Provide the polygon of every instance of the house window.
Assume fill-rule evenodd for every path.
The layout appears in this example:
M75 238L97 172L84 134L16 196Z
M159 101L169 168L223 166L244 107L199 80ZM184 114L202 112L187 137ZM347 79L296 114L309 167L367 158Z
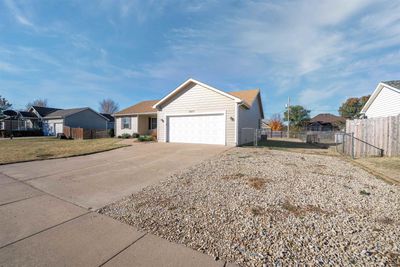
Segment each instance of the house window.
M157 129L157 118L149 118L148 120L149 124L149 128L150 130L155 129Z
M123 117L122 120L121 125L121 129L131 129L131 118L129 117Z

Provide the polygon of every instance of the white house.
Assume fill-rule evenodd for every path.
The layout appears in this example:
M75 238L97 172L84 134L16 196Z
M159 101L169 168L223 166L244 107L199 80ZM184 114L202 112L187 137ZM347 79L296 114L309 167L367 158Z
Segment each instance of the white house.
M395 116L400 114L400 80L396 80L392 81L388 81L379 83L375 90L367 102L364 106L361 111L361 115L367 118L382 117L391 116Z
M193 143L206 144L216 144L234 146L253 141L254 131L243 131L244 128L261 129L261 122L264 117L262 104L259 89L230 92L225 92L193 79L189 79L160 100L143 101L114 114L116 120L115 129L117 137L125 132L131 134L135 133L142 134L156 133L159 142Z

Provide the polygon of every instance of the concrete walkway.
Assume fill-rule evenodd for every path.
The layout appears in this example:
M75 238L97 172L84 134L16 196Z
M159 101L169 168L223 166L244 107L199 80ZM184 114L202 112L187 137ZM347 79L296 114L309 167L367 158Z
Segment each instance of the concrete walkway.
M187 167L199 161L217 154L227 148L216 146L207 146L152 144L131 147L89 156L0 166L0 266L173 266L224 266L226 262L216 261L211 257L188 248L140 231L130 226L91 211L131 193L135 192L148 185L156 182L174 172ZM161 153L154 153L155 148Z

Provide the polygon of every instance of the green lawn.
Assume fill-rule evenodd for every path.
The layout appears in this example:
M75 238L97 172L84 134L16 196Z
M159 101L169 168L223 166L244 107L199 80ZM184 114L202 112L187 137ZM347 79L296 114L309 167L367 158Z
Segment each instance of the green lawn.
M62 140L55 138L30 138L28 139L14 139L12 140L8 139L0 140L0 164L10 163L24 161L55 158L74 156L98 152L105 151L125 146L124 144L120 144L120 140L113 138L92 139L84 140Z

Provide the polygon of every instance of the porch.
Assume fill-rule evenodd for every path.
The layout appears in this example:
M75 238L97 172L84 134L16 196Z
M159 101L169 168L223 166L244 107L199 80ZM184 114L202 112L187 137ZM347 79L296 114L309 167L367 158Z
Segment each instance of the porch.
M154 113L150 114L138 114L137 117L137 133L141 135L156 135L157 133L157 113Z

